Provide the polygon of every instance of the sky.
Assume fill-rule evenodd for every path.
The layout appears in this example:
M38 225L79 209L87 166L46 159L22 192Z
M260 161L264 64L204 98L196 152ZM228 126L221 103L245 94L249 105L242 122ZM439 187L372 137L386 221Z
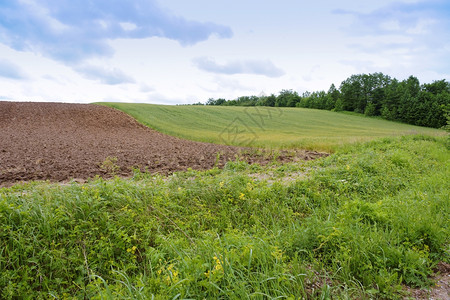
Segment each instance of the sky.
M444 79L450 82L450 0L380 0L376 1L324 0L311 1L285 0L272 1L240 0L214 1L206 0L0 0L0 101L33 101L87 103L106 101L163 104L181 104L204 103L210 98L234 99L241 96L278 94L283 88L299 92L326 90L334 83L338 88L340 83L353 74L381 72L401 80L413 75L423 83Z

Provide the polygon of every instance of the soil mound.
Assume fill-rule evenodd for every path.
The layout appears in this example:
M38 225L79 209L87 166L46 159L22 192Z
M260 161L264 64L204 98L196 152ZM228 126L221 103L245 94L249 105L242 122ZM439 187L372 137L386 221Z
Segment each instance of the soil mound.
M22 102L0 102L0 186L10 185L19 181L40 180L63 181L71 179L86 179L98 175L106 177L113 175L128 176L132 174L132 168L167 174L176 171L186 170L187 168L198 169L207 169L216 166L222 166L229 160L233 160L242 153L242 148L189 141L165 135L144 126L126 114L111 108L88 104L42 103ZM315 152L302 152L301 159L311 159L325 155ZM251 157L250 162L263 162L269 158L265 155L258 158ZM221 154L217 161L217 153ZM286 160L281 154L279 158Z

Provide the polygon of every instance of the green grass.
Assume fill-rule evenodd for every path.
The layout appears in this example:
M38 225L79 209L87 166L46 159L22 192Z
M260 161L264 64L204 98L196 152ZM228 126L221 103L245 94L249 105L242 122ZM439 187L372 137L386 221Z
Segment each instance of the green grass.
M382 120L380 119L341 113L320 110L295 108L242 107L186 106L172 106L141 104L111 103L97 103L102 105L106 105L126 112L142 123L161 132L186 139L206 142L244 146L280 148L301 148L328 151L334 151L339 147L350 143L366 141L376 138L411 134L444 135L444 131Z
M85 184L72 183L66 184L32 183L0 189L0 299L24 298L153 299L338 299L400 298L404 296L402 284L417 287L429 287L433 267L440 261L449 262L450 212L450 152L444 138L417 136L383 138L342 148L331 156L315 161L264 166L250 165L240 161L229 162L223 170L181 172L167 177L136 172L132 179L92 180Z

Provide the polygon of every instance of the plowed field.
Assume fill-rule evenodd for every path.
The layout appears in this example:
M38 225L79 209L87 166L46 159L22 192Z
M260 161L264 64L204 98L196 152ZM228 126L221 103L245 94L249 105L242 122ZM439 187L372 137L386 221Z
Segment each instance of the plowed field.
M166 174L187 169L207 169L216 166L222 166L229 160L234 160L237 155L242 156L250 162L264 163L271 159L267 154L254 157L242 153L246 150L241 148L183 140L160 133L142 125L126 114L114 109L97 105L81 104L16 102L0 102L0 186L10 185L19 181L41 180L62 181L73 179L83 180L96 176L109 177L113 175L130 176L133 168ZM325 153L297 151L294 156L282 152L278 160L311 159L325 155ZM218 160L217 153L221 153Z

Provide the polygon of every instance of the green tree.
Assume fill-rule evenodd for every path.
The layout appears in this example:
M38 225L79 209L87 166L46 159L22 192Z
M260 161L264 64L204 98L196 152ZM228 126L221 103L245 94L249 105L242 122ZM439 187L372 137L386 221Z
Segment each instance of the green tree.
M340 89L341 95L340 100L341 98L343 110L352 111L357 111L358 103L362 95L362 86L360 80L362 75L353 75L341 83Z
M384 99L381 102L382 105L381 112L382 117L388 120L394 120L399 119L398 112L397 113L398 107L400 102L401 94L400 84L398 80L394 78L388 86L387 86Z
M326 102L325 109L330 110L334 109L337 101L340 95L339 89L338 91L333 83L331 85L327 93L327 98Z
M276 102L276 98L278 98L273 94L272 94L266 98L265 106L274 107Z
M326 91L321 91L317 92L313 92L311 95L310 100L310 106L311 108L320 109L324 109L326 108L327 94L324 92Z
M221 98L217 99L209 98L207 102L206 101L206 105L216 105L214 106L220 105L224 105L227 101L225 99Z
M296 105L300 100L300 98L297 92L290 90L282 90L276 99L275 106L278 107L295 107Z
M304 92L300 98L300 101L295 105L298 107L307 108L311 108L311 93L307 91L305 92Z
M401 93L399 104L397 110L399 118L402 121L411 124L417 124L415 120L419 119L418 112L418 96L421 88L419 80L415 76L411 76L407 79L402 81L399 86L400 95Z

